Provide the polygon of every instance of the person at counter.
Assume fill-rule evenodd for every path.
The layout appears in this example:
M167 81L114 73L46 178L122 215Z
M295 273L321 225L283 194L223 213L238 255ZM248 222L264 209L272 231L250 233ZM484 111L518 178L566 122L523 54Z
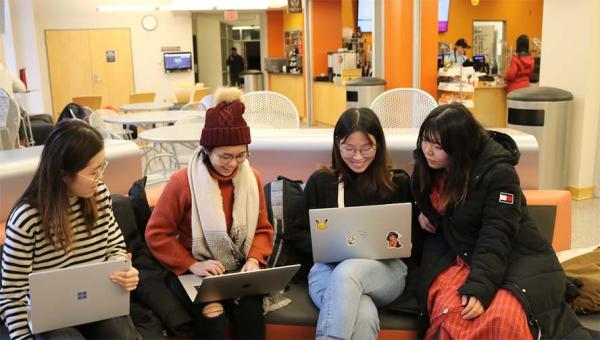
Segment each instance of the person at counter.
M464 38L461 38L456 41L453 51L446 55L447 61L455 65L461 66L468 61L468 57L466 55L466 49L472 48L469 46Z
M231 53L226 62L226 65L229 66L230 76L230 86L240 86L240 80L239 76L241 71L243 71L245 67L244 64L244 60L242 56L237 53L237 49L234 47L231 48Z
M522 35L517 38L516 45L516 53L511 57L510 65L504 78L507 85L507 93L517 89L527 87L530 85L530 78L534 68L535 62L529 51L529 37L526 35Z

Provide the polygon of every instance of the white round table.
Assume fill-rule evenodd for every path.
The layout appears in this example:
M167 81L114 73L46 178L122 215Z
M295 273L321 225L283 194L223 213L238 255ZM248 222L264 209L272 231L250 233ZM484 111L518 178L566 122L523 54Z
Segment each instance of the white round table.
M108 123L127 125L133 125L141 127L145 127L160 124L164 124L173 123L182 118L191 117L197 117L201 121L204 119L205 113L204 111L187 110L168 110L166 111L153 111L119 115L103 117L103 120Z
M147 102L143 102L141 103L125 104L120 107L121 110L125 112L133 112L150 111L154 111L167 110L174 105L170 103Z

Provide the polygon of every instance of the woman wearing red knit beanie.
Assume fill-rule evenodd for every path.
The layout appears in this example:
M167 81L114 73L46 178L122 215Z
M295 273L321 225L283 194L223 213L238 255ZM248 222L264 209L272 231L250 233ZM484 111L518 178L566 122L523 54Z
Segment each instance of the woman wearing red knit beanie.
M250 130L243 117L244 109L240 90L235 88L223 88L215 93L215 107L208 110L200 140L200 146L193 154L189 167L173 174L165 187L148 223L145 234L147 243L153 254L172 274L168 278L169 285L196 318L193 326L195 333L191 336L206 338L225 338L226 315L233 325L233 338L265 338L265 333L262 302L261 296L249 296L238 299L200 305L192 303L176 276L190 272L202 277L222 274L231 271L253 271L266 266L266 259L272 252L273 229L268 220L261 176L248 162L248 146L251 142Z

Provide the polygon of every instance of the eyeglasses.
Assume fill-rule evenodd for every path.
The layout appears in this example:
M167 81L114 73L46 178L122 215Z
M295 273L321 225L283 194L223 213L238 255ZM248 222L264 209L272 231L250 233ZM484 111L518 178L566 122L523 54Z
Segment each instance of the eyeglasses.
M235 161L239 164L243 163L250 155L250 153L246 151L239 154L235 156L234 155L225 153L226 154L216 154L220 161L224 163L228 163L235 159Z
M108 161L106 160L105 160L97 171L99 171L93 176L95 177L90 177L78 174L75 174L78 176L86 179L91 181L96 184L99 183L100 179L103 175L108 165Z
M348 158L348 157L352 157L358 152L364 157L370 157L374 155L376 150L376 145L370 145L357 149L349 146L341 145L340 145L339 149L342 156Z

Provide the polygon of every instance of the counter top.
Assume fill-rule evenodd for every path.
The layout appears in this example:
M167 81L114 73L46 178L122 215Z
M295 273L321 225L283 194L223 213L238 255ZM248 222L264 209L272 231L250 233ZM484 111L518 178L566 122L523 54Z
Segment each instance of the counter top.
M276 72L267 71L268 74L273 75L282 75L297 76L301 76L304 74L302 73L292 73Z

